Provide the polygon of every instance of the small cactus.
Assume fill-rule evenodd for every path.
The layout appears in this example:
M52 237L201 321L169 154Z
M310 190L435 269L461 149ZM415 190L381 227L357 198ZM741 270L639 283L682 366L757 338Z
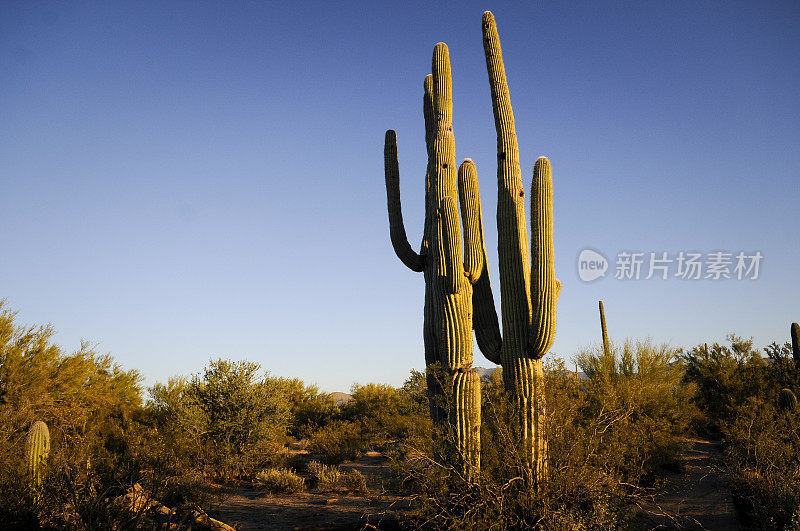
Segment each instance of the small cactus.
M37 421L33 423L28 432L25 444L25 457L29 472L33 480L36 487L41 487L44 466L50 450L50 437L47 425L41 421Z
M780 412L792 412L796 410L797 406L797 399L794 393L789 389L785 388L780 391L778 402L778 408Z

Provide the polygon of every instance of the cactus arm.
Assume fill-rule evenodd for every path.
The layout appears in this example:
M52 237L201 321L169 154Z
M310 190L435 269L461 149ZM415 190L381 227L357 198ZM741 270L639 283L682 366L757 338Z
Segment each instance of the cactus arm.
M479 349L487 359L496 364L500 364L500 352L502 340L492 292L487 263L478 180L474 163L467 158L458 169L458 187L464 233L465 272L473 286L473 324Z
M464 235L464 266L465 272L471 284L475 284L480 276L484 268L485 252L485 245L483 239L481 206L476 169L472 159L465 159L458 170L458 189Z
M519 152L509 91L496 24L492 13L487 11L483 16L482 26L484 50L489 80L497 139L497 168L498 188L497 219L503 341L508 344L508 352L521 352L527 344L527 335L532 319L530 284L530 264L524 204L524 196L519 159Z
M458 214L456 204L450 196L442 199L438 217L438 269L437 274L445 279L445 284L448 294L456 294L465 274L463 267Z
M795 364L796 368L800 369L800 324L796 323L792 323L790 330L792 345L792 349L793 357Z
M392 130L387 130L385 137L384 157L385 165L385 176L387 196L387 205L390 228L390 238L396 254L401 261L411 270L417 272L423 271L425 262L424 257L413 250L408 241L403 221L399 185L399 169L398 165L396 133Z
M531 189L531 293L533 313L529 347L529 355L537 359L547 353L554 340L556 329L556 308L561 284L555 277L553 239L553 191L551 166L547 157L540 157L535 163Z
M435 193L438 215L435 220L438 238L437 247L438 258L437 275L444 278L447 293L452 294L456 293L464 275L461 240L460 222L458 215L456 184L457 180L455 164L455 143L452 125L452 94L451 71L448 47L443 43L438 43L434 48L432 60L433 117L436 121L434 134L430 141L429 172L436 188Z
M426 169L425 184L425 219L420 254L424 257L428 254L431 240L430 233L431 228L430 215L432 210L430 203L433 196L431 178L430 166L432 142L436 127L435 117L433 111L433 76L429 73L425 79L423 85L423 111L425 127L425 134L426 152L428 155L428 164Z

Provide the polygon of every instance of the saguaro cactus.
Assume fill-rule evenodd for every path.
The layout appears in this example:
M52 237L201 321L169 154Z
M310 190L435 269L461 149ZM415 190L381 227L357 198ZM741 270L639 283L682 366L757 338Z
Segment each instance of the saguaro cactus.
M793 357L795 364L795 368L800 371L800 324L796 323L792 323L790 329L791 338L792 344L792 351Z
M423 104L428 158L425 201L425 222L420 253L416 253L408 242L401 213L396 135L391 129L386 132L384 153L387 196L391 240L397 256L411 270L425 273L425 298L423 331L426 364L430 367L437 364L446 369L452 390L449 413L440 409L444 391L430 370L428 379L432 418L436 423L448 422L451 432L456 438L456 447L467 475L471 476L480 465L480 382L477 372L471 369L473 360L473 312L472 308L473 286L485 277L485 251L477 176L472 160L466 159L456 173L454 138L452 124L452 93L449 51L445 43L438 43L433 50L432 73L425 78ZM462 253L461 228L458 217L458 201L461 205L461 216L464 229L464 248Z
M610 343L607 331L606 321L605 317L603 301L601 300L599 303L599 311L600 315L601 325L603 344L603 351L606 356L610 355Z
M780 412L795 411L797 407L797 399L793 392L789 389L785 388L780 391L778 402L778 408Z
M523 188L514 118L497 29L493 14L486 10L482 21L484 49L489 80L497 138L497 166L498 189L497 215L502 324L502 337L496 318L476 319L476 332L480 350L491 360L502 364L505 387L514 401L524 456L533 480L540 481L547 476L547 445L545 435L545 401L542 359L553 343L556 324L556 305L562 284L555 278L553 242L553 196L551 167L548 158L540 157L535 163L531 188L531 250L529 255ZM487 277L485 286L476 286L474 296L476 315L496 316Z
M25 457L29 472L36 487L40 487L42 483L43 469L50 450L50 439L48 427L43 421L37 421L33 423L28 432L25 444Z

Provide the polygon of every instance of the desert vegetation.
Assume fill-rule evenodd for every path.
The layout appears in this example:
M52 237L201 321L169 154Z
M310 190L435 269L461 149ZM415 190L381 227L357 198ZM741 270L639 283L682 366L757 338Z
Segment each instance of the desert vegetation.
M750 341L731 335L727 345L703 345L684 351L647 341L603 342L578 354L579 374L554 357L544 365L549 476L547 482L527 482L528 456L515 428L516 402L508 399L501 367L484 379L481 390L481 466L467 474L461 461L448 459L459 437L448 425L431 422L427 382L450 375L434 366L427 375L413 370L401 388L375 384L353 386L350 401L336 406L331 396L296 379L269 376L255 362L211 360L202 372L143 389L138 372L118 367L111 358L86 345L68 354L52 341L53 328L17 324L14 312L4 306L0 315L0 421L3 426L0 523L5 526L89 529L127 529L175 525L214 528L214 509L219 500L246 485L266 496L290 496L310 492L379 498L391 492L409 502L393 513L392 525L413 528L636 528L640 504L658 490L663 475L678 470L688 435L720 436L734 494L744 517L755 527L793 529L800 513L796 398L797 372L790 344L773 344L760 352ZM393 474L380 490L370 490L361 472L339 468L369 451L380 452ZM446 410L452 397L443 392L441 407ZM307 448L302 457L291 449Z

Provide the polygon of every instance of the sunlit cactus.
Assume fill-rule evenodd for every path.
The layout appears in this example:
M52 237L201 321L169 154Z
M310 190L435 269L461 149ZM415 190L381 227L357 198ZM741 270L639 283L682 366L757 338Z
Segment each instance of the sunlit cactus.
M780 412L794 412L797 408L797 399L794 393L789 389L785 388L780 391L778 402L778 408Z
M25 443L25 457L27 466L30 474L36 487L41 487L45 464L50 450L50 437L47 425L41 421L35 421L29 429Z
M515 408L522 452L532 481L541 482L547 477L547 442L545 436L545 398L542 359L553 343L556 327L556 306L562 284L555 278L553 239L553 192L551 164L547 158L541 156L535 163L531 188L531 237L529 253L524 195L515 125L498 32L493 13L485 11L482 23L483 41L497 137L497 176L498 188L497 217L502 326L501 333L487 276L485 285L476 284L474 294L476 313L488 317L474 320L479 347L488 359L503 366L504 383Z
M600 315L602 336L603 344L603 351L606 356L610 355L610 343L608 335L603 303L602 299L599 303L599 311Z
M426 364L430 367L438 365L447 370L456 391L447 412L442 409L443 386L429 373L428 384L432 420L438 423L447 421L463 460L466 475L471 477L480 466L480 382L476 372L471 370L473 359L473 283L489 283L485 267L485 251L478 182L474 164L467 158L457 170L452 122L452 93L449 51L443 42L433 47L432 74L425 78L423 103L428 159L425 187L425 222L420 253L415 252L408 242L402 216L400 197L396 134L393 130L386 131L384 156L390 236L396 255L411 270L424 273L425 295L423 332ZM462 207L459 221L459 202ZM464 237L462 250L462 223Z

